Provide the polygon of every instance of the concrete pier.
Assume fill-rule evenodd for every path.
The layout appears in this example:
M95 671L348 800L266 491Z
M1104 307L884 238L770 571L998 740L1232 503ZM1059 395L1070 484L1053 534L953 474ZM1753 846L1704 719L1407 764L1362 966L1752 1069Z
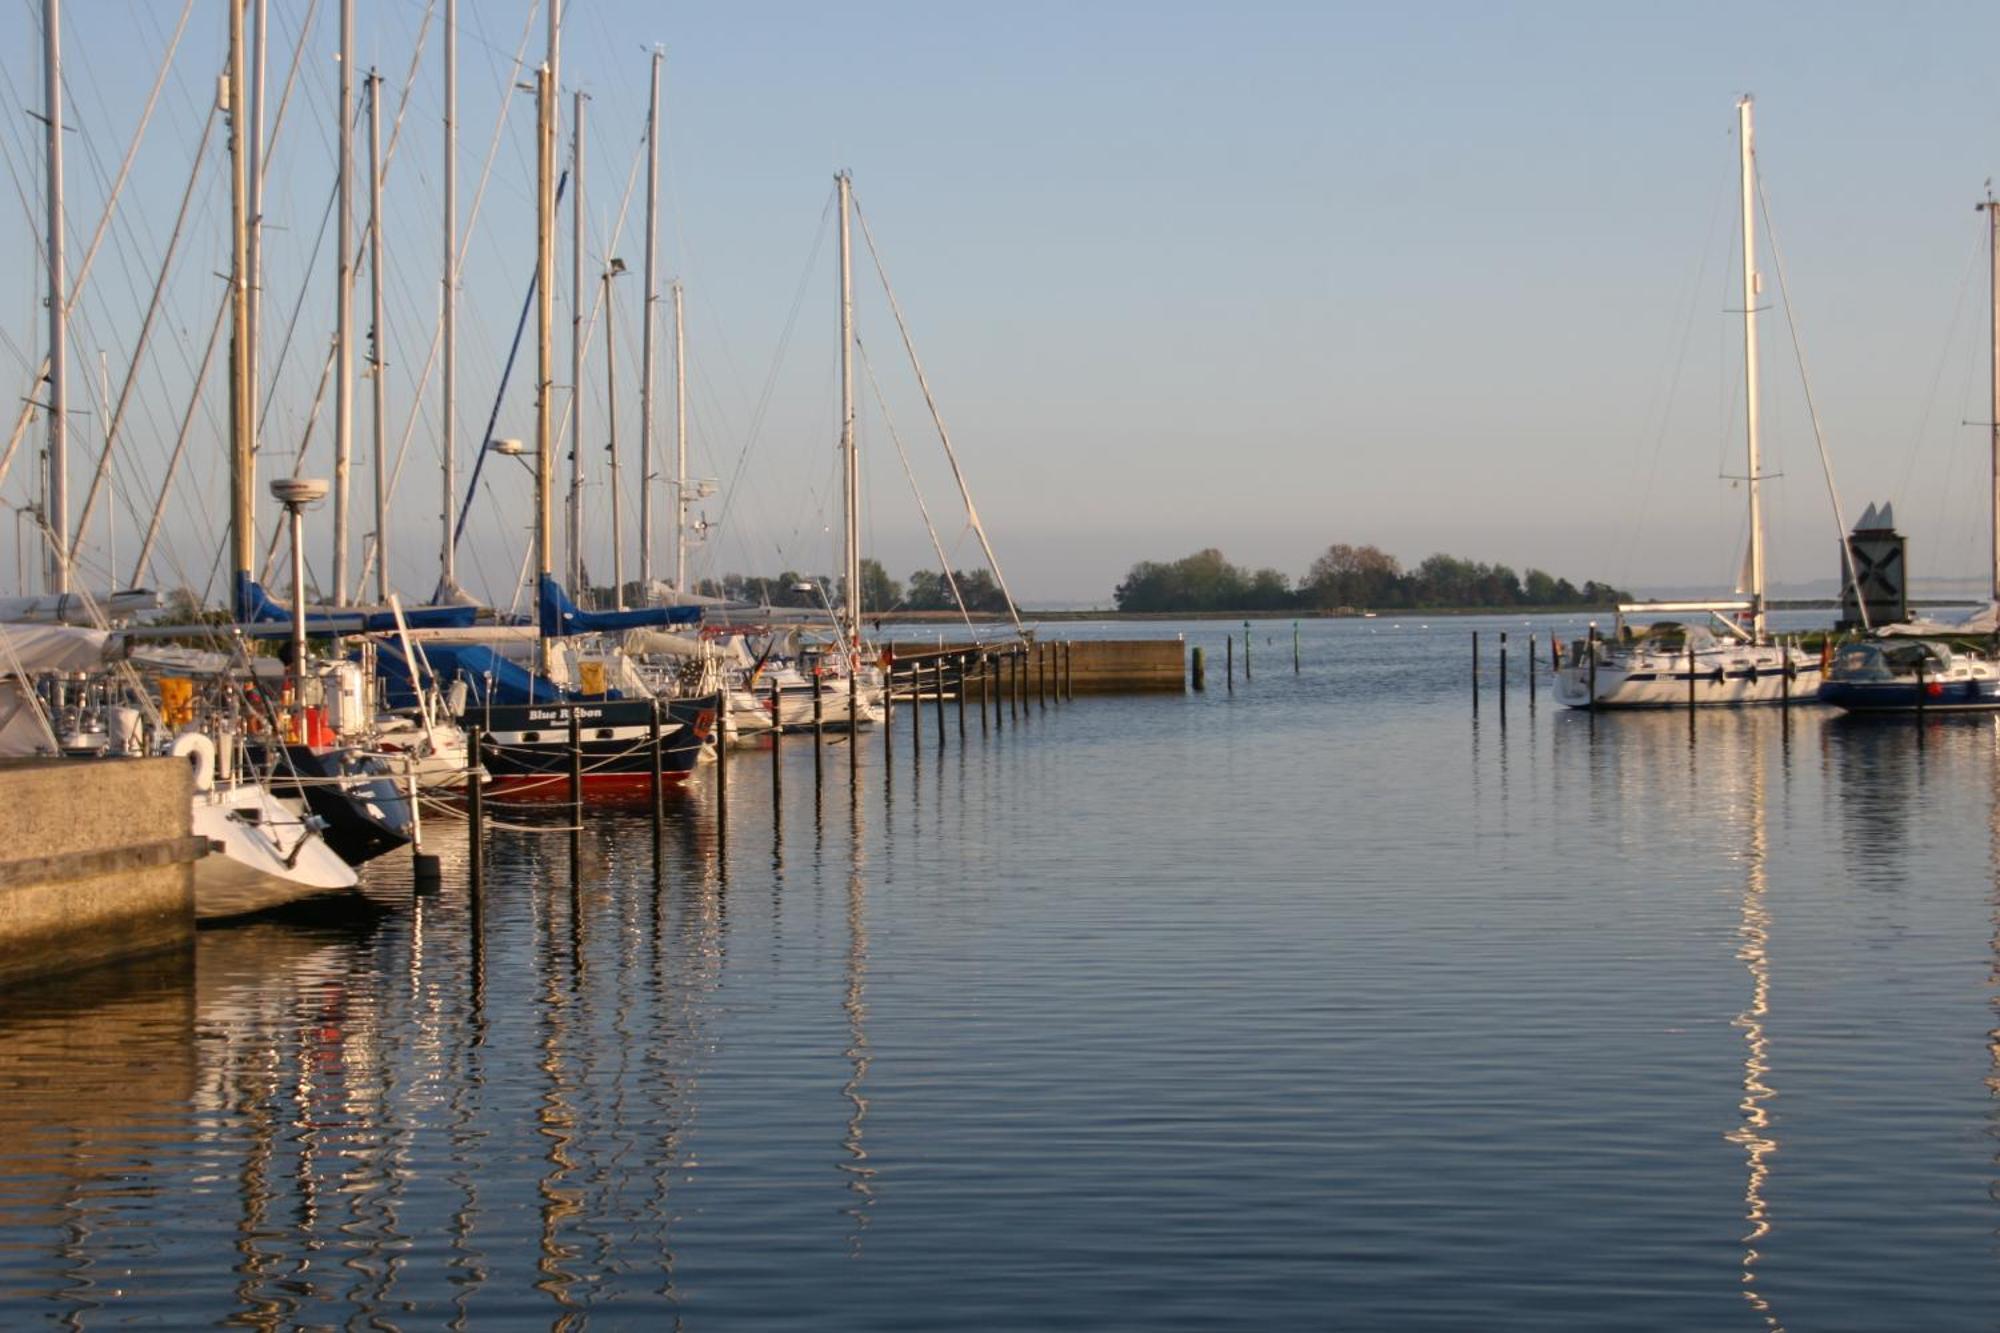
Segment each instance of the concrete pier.
M0 764L0 805L7 837L0 847L0 985L61 974L120 959L191 947L195 927L193 863L207 848L191 836L191 771L183 759L160 758L92 761L30 760Z

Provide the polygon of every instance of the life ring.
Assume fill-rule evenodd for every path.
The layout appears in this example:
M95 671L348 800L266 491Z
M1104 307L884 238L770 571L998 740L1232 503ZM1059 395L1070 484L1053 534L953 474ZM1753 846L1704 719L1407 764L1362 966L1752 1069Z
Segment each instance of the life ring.
M216 748L212 739L201 732L188 732L175 737L170 750L172 756L189 758L193 771L193 788L198 794L213 790L216 761Z

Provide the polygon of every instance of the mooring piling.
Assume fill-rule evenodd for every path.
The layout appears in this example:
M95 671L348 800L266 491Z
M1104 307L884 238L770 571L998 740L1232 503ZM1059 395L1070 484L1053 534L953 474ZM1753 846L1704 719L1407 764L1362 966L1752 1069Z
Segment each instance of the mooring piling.
M1506 695L1508 680L1508 659L1509 649L1507 632L1502 630L1499 634L1498 655L1498 669L1496 687L1500 719L1504 725L1506 715Z
M1191 647L1191 680L1193 692L1205 692L1205 673L1204 648L1198 644Z
M946 743L944 682L944 659L940 656L933 661L933 684L935 699L935 715L938 748L943 749Z
M1228 692L1233 693L1234 683L1234 640L1233 635L1225 635L1226 679Z
M467 728L466 782L468 797L468 856L470 893L475 905L483 891L484 870L483 851L483 827L484 823L482 765L483 734L479 725L475 722Z

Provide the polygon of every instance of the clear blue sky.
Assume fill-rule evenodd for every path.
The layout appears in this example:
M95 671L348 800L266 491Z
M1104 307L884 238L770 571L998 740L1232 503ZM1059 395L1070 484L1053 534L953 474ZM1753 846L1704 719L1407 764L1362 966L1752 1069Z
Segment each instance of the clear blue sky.
M696 472L736 484L703 506L719 523L700 570L834 569L835 284L824 220L834 170L849 167L1011 583L1026 602L1103 600L1130 563L1218 545L1236 562L1299 574L1330 541L1375 542L1410 562L1436 550L1638 585L1727 586L1741 549L1741 495L1717 474L1740 471L1740 339L1734 307L1734 97L1756 93L1761 166L1849 519L1869 500L1894 499L1920 575L1978 571L1986 545L1985 407L1983 180L2000 169L1999 16L1991 6L1094 4L671 6L574 0L564 28L563 84L590 92L587 267L600 271L642 129L648 47L668 49L666 272L687 281ZM292 360L274 374L266 469L289 467L332 327L330 256L306 265L331 185L334 0L322 0L270 181L265 360L304 290ZM118 383L187 172L222 51L223 7L199 0L118 224L92 278L72 360ZM72 262L82 249L180 7L169 0L67 0ZM401 437L437 310L438 33L433 19L388 188L391 443ZM478 438L532 254L527 99L517 97L467 260L460 436ZM212 159L118 466L125 504L149 506L214 309L227 203ZM1832 576L1835 541L1767 251L1766 386L1774 582ZM863 248L856 273L862 336L954 563L977 563ZM16 261L0 281L1 367L21 382L42 338L33 271L39 172L34 122L19 116L6 138L12 201L0 213ZM529 8L514 0L464 0L461 190L470 202ZM862 379L868 549L900 577L934 559L867 379ZM396 501L391 569L407 593L427 593L436 571L436 402L424 404ZM221 503L218 378L156 582L204 581ZM525 476L508 464L476 516L465 557L504 600L521 550ZM362 63L379 62L397 101L424 0L359 0ZM3 64L18 105L39 103L38 5L16 4ZM636 439L636 278L619 286L620 434ZM306 5L273 0L273 99ZM586 372L583 435L603 458L602 340ZM609 574L607 497L590 491L591 573ZM531 433L526 380L517 378L497 433ZM73 489L86 485L99 427L83 418ZM638 268L638 198L614 253ZM359 384L357 454L370 449L367 384ZM25 458L4 486L10 505L31 495ZM567 240L557 365L567 374ZM120 510L115 541L129 563L135 516ZM307 471L326 472L324 419ZM311 538L323 573L326 514Z

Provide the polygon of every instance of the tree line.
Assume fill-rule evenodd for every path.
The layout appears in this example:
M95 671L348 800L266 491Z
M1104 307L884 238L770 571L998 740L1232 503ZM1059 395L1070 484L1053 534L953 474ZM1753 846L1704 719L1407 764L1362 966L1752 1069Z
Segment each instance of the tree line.
M1405 571L1395 557L1371 545L1334 544L1315 560L1296 586L1285 572L1269 568L1250 570L1230 563L1219 549L1210 548L1171 562L1143 561L1134 565L1113 592L1117 609L1126 612L1351 611L1384 609L1597 606L1632 600L1630 593L1592 579L1580 587L1535 568L1519 573L1505 565L1478 562L1438 553Z
M786 570L772 576L731 573L697 581L692 591L702 595L774 607L817 608L823 604L843 604L845 579ZM944 574L936 570L914 570L906 584L891 578L878 560L864 557L860 562L862 606L869 615L902 611L957 611L958 603ZM1008 610L1006 598L990 570L952 571L951 578L968 611L1002 613Z

